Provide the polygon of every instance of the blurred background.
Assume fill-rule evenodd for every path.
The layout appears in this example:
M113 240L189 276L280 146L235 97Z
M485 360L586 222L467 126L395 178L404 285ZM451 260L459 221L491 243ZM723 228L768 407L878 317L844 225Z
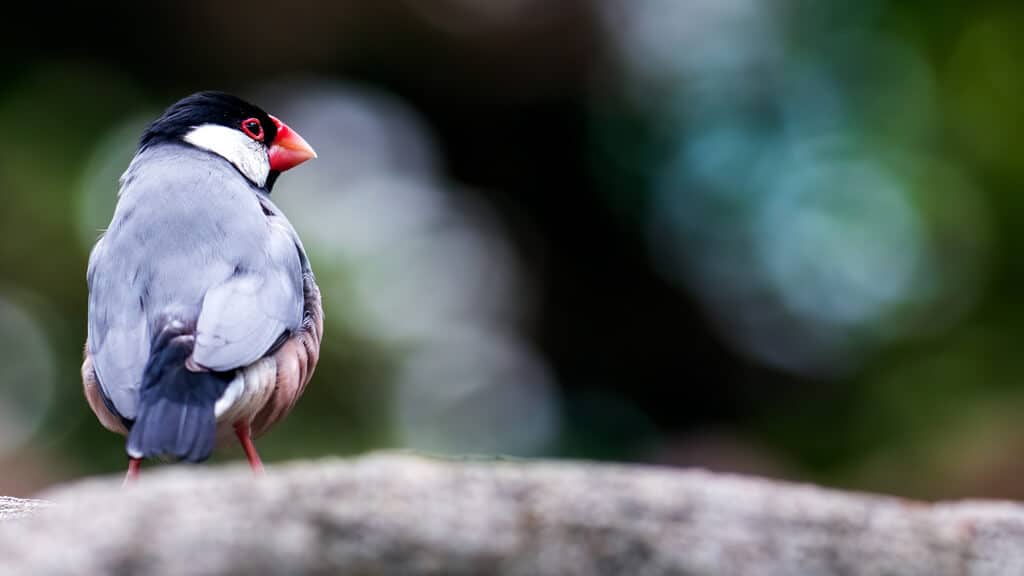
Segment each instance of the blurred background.
M1024 497L1024 305L1024 271L1015 248L1024 246L1024 36L1024 8L1012 2L741 0L432 0L269 2L191 1L103 8L88 2L59 11L41 2L5 29L0 101L0 494L25 495L54 482L124 469L123 439L102 429L83 400L78 372L86 324L85 268L89 250L112 214L117 184L143 127L173 101L199 89L223 89L251 99L301 132L321 157L282 177L273 194L305 241L323 292L326 326L321 363L306 395L289 418L258 443L267 462L399 448L439 454L569 458L701 467L925 498ZM242 451L226 449L214 461L239 460Z

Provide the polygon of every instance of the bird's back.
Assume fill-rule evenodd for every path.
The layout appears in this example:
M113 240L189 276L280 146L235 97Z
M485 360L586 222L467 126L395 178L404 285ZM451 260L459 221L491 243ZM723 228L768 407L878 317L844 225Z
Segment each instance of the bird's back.
M274 253L275 238L257 192L223 158L187 146L165 145L141 151L124 175L113 221L91 255L88 277L90 290L89 348L101 386L120 414L129 420L136 415L139 388L152 341L163 326L172 320L194 330L202 311L204 299L214 289L245 273L257 279L256 290L268 279L290 284L295 293L295 306L275 302L270 305L286 311L284 322L289 329L301 323L301 267L293 246L291 257Z

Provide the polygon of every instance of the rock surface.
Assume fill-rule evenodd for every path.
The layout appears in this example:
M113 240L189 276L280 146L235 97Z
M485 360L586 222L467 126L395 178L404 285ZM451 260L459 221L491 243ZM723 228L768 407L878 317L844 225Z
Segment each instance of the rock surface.
M47 506L48 502L40 500L24 499L0 496L0 521L18 518L28 515L38 508Z
M265 477L255 479L245 467L179 466L145 470L139 484L122 490L118 478L89 479L42 494L51 507L0 500L0 574L390 574L629 575L678 574L701 576L925 575L930 576L1024 574L1024 506L997 502L921 503L699 471L565 462L434 459L402 454L382 454L351 460L334 459L272 466ZM22 517L10 521L5 502Z

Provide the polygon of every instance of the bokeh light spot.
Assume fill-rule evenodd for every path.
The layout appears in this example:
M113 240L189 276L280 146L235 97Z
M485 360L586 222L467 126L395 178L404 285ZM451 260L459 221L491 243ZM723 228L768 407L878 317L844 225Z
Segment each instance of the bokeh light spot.
M404 367L397 391L397 410L396 419L403 444L418 449L442 452L505 454L522 456L540 454L553 442L559 427L559 405L548 369L523 343L497 334L464 332L450 335L418 350Z
M807 321L853 325L863 325L877 320L892 306L909 297L913 279L927 247L915 210L906 200L900 184L873 166L851 162L825 163L817 162L780 171L779 190L765 203L757 216L755 240L770 283L790 309Z
M36 433L43 421L54 395L55 358L43 329L28 311L12 300L0 295L0 456L20 447Z

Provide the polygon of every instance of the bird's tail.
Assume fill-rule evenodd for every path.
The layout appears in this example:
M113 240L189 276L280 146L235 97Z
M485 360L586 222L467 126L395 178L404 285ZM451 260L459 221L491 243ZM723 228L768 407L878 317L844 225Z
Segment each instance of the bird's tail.
M216 435L215 403L222 396L231 378L231 373L195 372L188 370L186 362L194 347L194 335L176 323L164 327L153 341L141 385L139 407L136 418L128 435L127 448L128 455L133 458L159 457L197 462L207 459L212 453Z

